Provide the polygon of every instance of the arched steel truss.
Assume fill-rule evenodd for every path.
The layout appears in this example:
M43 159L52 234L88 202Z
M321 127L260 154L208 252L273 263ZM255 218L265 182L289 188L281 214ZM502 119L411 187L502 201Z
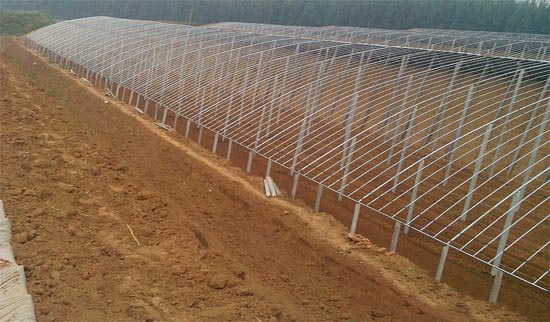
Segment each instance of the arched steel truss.
M320 27L286 26L280 25L231 22L224 22L210 25L209 27L230 30L243 31L274 35L290 35L303 38L354 43L371 44L402 47L475 54L479 55L538 60L550 60L550 35L472 31L429 29L397 30L334 26Z
M175 114L171 126L176 127L179 118L186 120L186 136L192 125L215 133L213 151L220 141L228 142L228 159L233 142L249 149L248 172L254 159L260 156L268 160L268 173L273 163L285 167L294 178L290 196L295 197L300 177L318 185L315 209L319 210L323 191L329 191L356 204L350 231L354 233L363 208L396 222L391 248L395 250L402 225L406 234L412 231L442 243L443 249L436 279L440 281L449 247L487 264L496 278L490 300L495 301L503 274L508 274L547 292L550 288L549 264L550 260L549 167L550 68L547 36L425 30L407 32L343 27L312 28L233 23L222 23L205 27L197 27L102 17L92 17L63 22L34 31L26 36L27 44L47 57L136 106L143 105L143 112L162 111L161 124L169 123L168 112ZM473 47L482 49L475 54L463 54ZM519 57L513 59L494 56Z

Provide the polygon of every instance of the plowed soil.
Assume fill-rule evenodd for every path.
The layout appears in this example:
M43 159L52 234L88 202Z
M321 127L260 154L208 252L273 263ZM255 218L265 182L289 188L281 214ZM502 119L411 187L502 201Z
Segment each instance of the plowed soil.
M13 227L13 246L19 263L25 266L28 288L35 302L37 318L41 321L66 320L182 320L313 321L330 320L433 321L522 320L522 316L500 307L460 295L444 284L434 284L430 276L399 255L388 256L380 248L360 249L345 239L345 227L328 214L316 214L285 199L268 199L263 196L260 178L248 177L222 159L212 155L176 134L169 134L155 127L150 120L136 116L130 109L84 85L75 78L46 62L10 40L3 40L1 57L0 148L0 194Z

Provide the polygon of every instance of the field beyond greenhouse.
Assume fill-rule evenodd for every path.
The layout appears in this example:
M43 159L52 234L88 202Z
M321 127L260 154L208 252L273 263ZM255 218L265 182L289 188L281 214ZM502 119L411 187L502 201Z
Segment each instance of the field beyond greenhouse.
M502 289L503 308L475 297L485 298L485 294L464 295L443 284L435 284L427 272L399 255L389 256L375 245L369 249L358 248L346 239L347 228L329 215L316 213L285 199L265 199L259 178L247 176L240 170L175 133L162 132L147 118L137 117L127 106L84 85L77 79L10 40L2 40L1 64L1 155L3 199L14 226L14 248L19 263L25 265L29 291L35 302L37 318L42 321L70 318L78 320L132 319L147 320L243 319L260 321L283 320L363 320L424 321L541 319L546 315L544 302L530 301L530 311L521 311L528 290Z

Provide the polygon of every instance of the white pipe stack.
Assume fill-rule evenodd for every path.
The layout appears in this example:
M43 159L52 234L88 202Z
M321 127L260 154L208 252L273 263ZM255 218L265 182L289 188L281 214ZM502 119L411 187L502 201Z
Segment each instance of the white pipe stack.
M5 216L5 212L2 200L0 200L0 321L23 321L27 322L36 321L33 302L31 296L27 293L26 286L26 281L23 266L17 265L15 262L14 254L10 244L11 236L11 223Z
M281 192L280 191L273 180L270 176L267 176L264 180L264 187L266 195L267 198L281 196Z

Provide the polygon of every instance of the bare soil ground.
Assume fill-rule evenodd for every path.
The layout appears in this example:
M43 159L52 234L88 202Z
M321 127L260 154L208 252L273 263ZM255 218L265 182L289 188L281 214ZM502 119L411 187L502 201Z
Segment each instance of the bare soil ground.
M38 320L245 320L252 321L289 320L312 321L327 320L450 321L493 320L525 320L520 314L459 294L443 284L435 285L426 273L399 255L387 256L376 249L358 249L345 240L345 227L330 215L316 214L285 199L266 199L261 190L260 179L246 176L223 160L182 139L179 135L161 132L150 121L132 114L127 107L105 97L20 47L11 39L2 43L0 82L0 193L13 226L13 243L18 262L25 266L29 291L34 297Z

